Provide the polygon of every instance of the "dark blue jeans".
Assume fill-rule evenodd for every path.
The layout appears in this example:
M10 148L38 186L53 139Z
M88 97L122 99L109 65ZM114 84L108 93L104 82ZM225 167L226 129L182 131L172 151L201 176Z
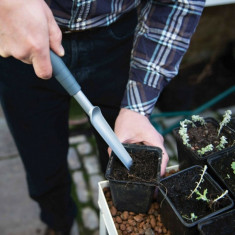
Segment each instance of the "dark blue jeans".
M13 58L0 58L0 99L8 124L17 146L25 168L30 196L39 203L41 210L41 220L56 230L65 231L69 229L76 214L76 207L71 197L71 180L67 165L68 137L68 117L70 97L61 86L53 77L49 80L43 80L36 77L32 67ZM63 35L63 44L66 53L63 59L80 84L84 93L93 104L100 107L104 116L112 127L117 115L128 78L130 56L133 40L133 35L136 22L136 13L132 11L111 26L87 31ZM102 169L104 172L108 161L107 146L95 131Z

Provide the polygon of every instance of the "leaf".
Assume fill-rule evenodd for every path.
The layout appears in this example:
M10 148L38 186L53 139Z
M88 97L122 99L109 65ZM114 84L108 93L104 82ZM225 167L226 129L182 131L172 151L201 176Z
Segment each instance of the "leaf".
M235 162L232 162L231 167L233 170L234 175L235 173Z

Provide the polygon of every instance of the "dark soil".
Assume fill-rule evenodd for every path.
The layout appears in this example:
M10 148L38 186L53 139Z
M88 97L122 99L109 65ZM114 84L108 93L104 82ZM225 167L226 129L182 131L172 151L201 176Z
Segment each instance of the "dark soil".
M204 158L214 153L222 151L216 148L220 142L220 140L221 136L225 136L228 143L224 144L225 148L221 150L231 147L235 145L235 136L233 132L227 127L225 126L221 131L219 136L217 136L218 130L218 126L210 119L207 120L205 125L201 126L202 125L195 126L197 127L191 127L189 124L187 133L189 137L189 144L192 146L191 151L192 151L200 158ZM202 155L198 155L197 151L205 147L211 143L214 147L212 151L206 152ZM181 144L182 143L182 139L178 132L180 130L178 129L174 131L174 133L177 140L178 141L179 139ZM189 148L185 146L185 148Z
M196 197L198 197L196 193L193 194L191 198L188 198L192 191L196 186L196 182L199 182L200 178L201 170L203 168L195 167L197 168L192 168L188 171L180 172L176 175L176 174L172 177L167 178L161 182L163 185L162 189L167 193L167 195L176 209L185 221L188 223L193 222L188 219L184 218L185 217L190 218L191 213L193 213L198 217L195 221L199 219L204 217L209 214L216 211L228 206L231 202L226 196L215 203L211 206L206 202L201 200L197 200ZM207 198L211 200L217 198L222 192L211 185L207 176L208 175L204 175L204 181L200 184L199 192L203 194L204 189L208 189Z
M222 130L219 136L217 136L218 130L218 128L214 125L212 123L208 123L204 126L199 126L195 128L188 128L188 134L190 142L189 142L193 147L196 151L202 148L208 146L206 145L212 144L213 146L217 146L220 142L220 140L221 136L225 136L228 142L225 146L226 148L234 145L234 139L230 137L228 133ZM211 154L218 151L219 150L214 147L215 148L211 151L204 154L204 156Z
M133 182L153 182L156 180L158 171L156 169L159 163L158 162L158 156L156 156L156 152L154 152L143 150L141 150L137 152L130 152L130 156L132 157L133 161L133 163L129 171L128 171L118 159L115 159L115 161L113 165L113 170L110 176L110 178L112 178L116 180L121 180Z
M211 165L217 173L219 175L220 179L223 179L224 183L231 192L233 195L234 198L235 196L235 175L231 166L232 162L235 162L235 152L232 152L234 153L227 156L225 153L222 157L217 158L211 162Z

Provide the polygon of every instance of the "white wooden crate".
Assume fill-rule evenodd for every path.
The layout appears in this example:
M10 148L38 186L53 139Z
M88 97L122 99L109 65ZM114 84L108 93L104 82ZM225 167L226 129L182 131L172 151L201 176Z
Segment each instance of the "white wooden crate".
M110 235L118 235L115 225L106 200L105 196L103 192L103 188L108 187L109 187L109 181L105 180L107 181L100 181L98 184L99 191L98 202L99 207L100 211L99 216L99 234L102 235L107 235L107 233ZM171 166L166 168L167 173L168 172L172 170L178 170L179 166L177 165L173 166Z

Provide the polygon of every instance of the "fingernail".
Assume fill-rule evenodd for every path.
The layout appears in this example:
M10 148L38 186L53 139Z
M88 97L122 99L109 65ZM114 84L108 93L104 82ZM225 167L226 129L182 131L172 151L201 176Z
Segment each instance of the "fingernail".
M65 52L63 46L61 44L60 49L59 55L61 56L64 56Z

